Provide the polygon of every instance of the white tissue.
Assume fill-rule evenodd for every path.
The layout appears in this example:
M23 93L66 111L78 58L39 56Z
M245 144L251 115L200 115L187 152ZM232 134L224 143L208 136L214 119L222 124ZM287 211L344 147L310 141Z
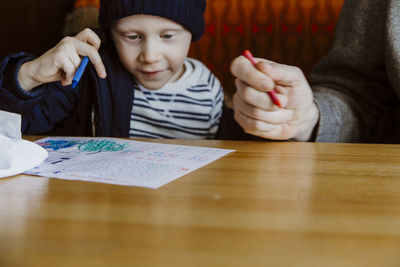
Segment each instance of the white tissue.
M20 139L21 135L20 127L21 119L19 114L15 114L3 111L0 111L0 178L16 175L35 167L43 162L48 156L48 152L43 148L35 143L26 140Z

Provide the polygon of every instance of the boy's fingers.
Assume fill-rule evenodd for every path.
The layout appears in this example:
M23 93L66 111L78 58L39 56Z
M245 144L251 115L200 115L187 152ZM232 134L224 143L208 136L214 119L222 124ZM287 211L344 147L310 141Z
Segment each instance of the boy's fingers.
M76 50L79 55L83 56L87 56L95 67L96 71L101 78L105 78L106 77L106 73L104 65L100 56L96 48L89 44L88 44L76 39L73 39L74 45Z
M231 73L237 78L248 84L258 90L263 92L270 91L274 89L275 85L272 79L263 73L258 70L248 59L243 56L240 56L233 60L231 67Z
M99 37L95 32L88 28L86 28L75 36L75 38L85 43L87 43L93 46L98 50L101 44L101 41Z
M65 86L71 84L72 82L72 80L76 70L76 68L73 63L69 60L67 60L63 62L62 69L64 73L64 75L61 80L62 84L63 85Z
M81 59L77 53L73 53L71 54L70 54L69 58L71 62L75 67L76 70L78 68L81 61Z

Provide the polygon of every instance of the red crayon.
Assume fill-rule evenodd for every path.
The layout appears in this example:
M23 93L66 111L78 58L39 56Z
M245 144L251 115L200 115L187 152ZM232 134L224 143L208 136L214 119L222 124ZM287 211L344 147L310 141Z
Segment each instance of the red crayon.
M276 95L275 91L270 91L268 92L267 92L274 104L280 108L282 108L281 104L279 100ZM244 50L242 54L244 56L256 67L256 63L252 54L249 50Z

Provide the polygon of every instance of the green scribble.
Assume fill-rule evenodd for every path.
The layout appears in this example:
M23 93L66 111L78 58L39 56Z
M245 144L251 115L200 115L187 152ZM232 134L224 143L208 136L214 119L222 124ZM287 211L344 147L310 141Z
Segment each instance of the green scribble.
M113 152L120 151L124 149L130 145L126 144L118 144L117 142L110 140L105 139L103 140L90 140L84 143L80 144L78 148L79 148L80 151L89 152Z

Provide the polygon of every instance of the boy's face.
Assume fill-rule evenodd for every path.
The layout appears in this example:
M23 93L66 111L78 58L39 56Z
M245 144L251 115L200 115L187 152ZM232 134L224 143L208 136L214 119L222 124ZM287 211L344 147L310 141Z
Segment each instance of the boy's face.
M120 60L125 68L132 73L141 85L148 89L158 89L164 86L166 83L175 81L180 78L184 71L184 67L183 63L188 53L192 38L191 33L178 23L165 18L147 15L133 15L119 20L113 26L111 32Z

